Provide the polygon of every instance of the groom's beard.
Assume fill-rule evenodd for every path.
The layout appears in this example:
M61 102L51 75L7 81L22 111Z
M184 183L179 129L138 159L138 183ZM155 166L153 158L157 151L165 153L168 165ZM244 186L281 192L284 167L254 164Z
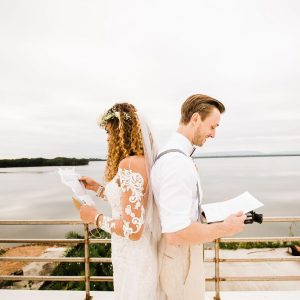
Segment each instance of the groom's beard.
M206 140L206 138L200 134L197 134L197 130L194 136L193 143L193 144L200 147L203 146ZM199 127L198 130L199 132Z

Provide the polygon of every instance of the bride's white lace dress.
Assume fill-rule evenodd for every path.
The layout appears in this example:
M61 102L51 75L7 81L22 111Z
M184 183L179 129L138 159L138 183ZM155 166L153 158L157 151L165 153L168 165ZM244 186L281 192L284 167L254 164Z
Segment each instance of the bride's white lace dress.
M118 300L157 300L161 297L158 294L158 281L157 258L157 245L151 241L151 234L148 226L146 214L142 214L142 218L135 218L132 207L128 205L125 209L126 214L133 217L131 222L134 224L144 224L144 229L141 238L135 241L130 240L128 236L132 233L132 229L124 221L123 229L125 237L119 236L113 232L111 237L112 247L112 256L114 284L114 298ZM141 206L141 198L143 195L143 177L138 173L128 170L119 169L117 175L106 185L105 192L106 198L111 205L112 213L112 219L121 219L121 193L127 191L131 191L130 201L134 208Z

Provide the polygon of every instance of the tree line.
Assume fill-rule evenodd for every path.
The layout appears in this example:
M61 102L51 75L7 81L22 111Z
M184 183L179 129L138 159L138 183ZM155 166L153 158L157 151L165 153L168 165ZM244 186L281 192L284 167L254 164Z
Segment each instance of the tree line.
M88 159L67 158L65 157L57 157L53 159L39 158L31 158L9 159L0 159L0 168L22 167L27 167L46 166L73 166L84 165L88 165L89 161Z

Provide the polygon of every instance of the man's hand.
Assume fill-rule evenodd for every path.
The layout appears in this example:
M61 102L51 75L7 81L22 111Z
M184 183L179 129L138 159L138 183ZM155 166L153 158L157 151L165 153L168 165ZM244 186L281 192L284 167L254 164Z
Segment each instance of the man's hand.
M79 179L79 181L83 184L86 189L91 190L97 192L98 188L99 188L100 184L93 179L89 177L85 176L84 176Z
M95 217L97 215L97 211L95 207L87 205L82 205L80 208L80 218L86 223L94 223Z
M245 226L244 221L247 217L246 216L242 211L239 212L231 215L224 220L223 225L225 226L224 230L225 229L224 235L227 236L231 236L236 234L240 232L244 229Z

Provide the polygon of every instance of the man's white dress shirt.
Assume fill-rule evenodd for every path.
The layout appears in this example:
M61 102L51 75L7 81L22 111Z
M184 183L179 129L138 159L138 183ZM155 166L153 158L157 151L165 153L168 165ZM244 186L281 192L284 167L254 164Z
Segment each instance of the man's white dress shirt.
M189 140L182 134L175 132L167 144L159 151L161 152L171 149L178 149L184 152L186 156L181 153L176 152L172 152L164 155L156 161L151 171L151 181L154 195L159 211L162 228L162 233L169 233L178 231L187 227L198 218L198 206L197 183L198 181L200 196L200 203L202 198L202 193L199 175L192 159L190 156L193 150L193 146Z

